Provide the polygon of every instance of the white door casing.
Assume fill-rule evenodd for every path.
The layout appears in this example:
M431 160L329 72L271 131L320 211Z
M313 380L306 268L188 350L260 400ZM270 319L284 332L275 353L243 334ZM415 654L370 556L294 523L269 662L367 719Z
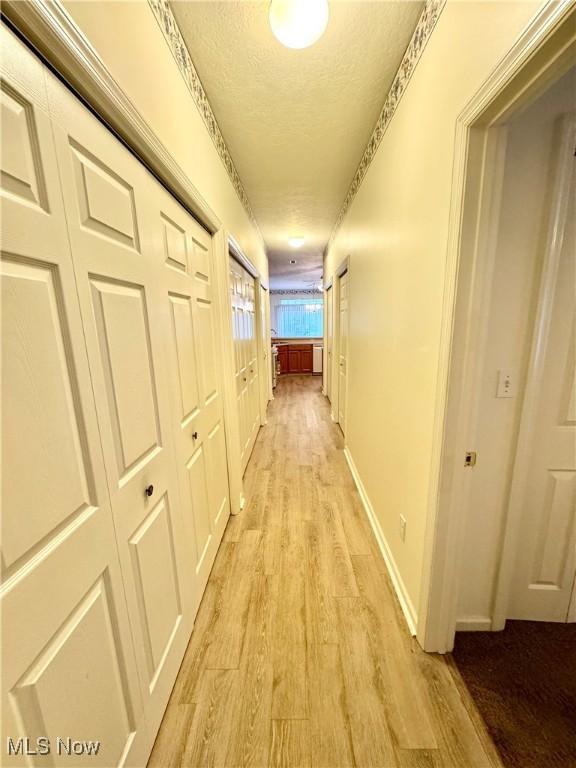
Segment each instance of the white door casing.
M266 417L267 407L270 396L271 347L269 342L270 334L268 326L268 318L269 296L268 291L260 282L258 285L258 337L259 357L260 361L259 370L260 404L259 408L262 426L266 423Z
M520 507L519 538L507 613L508 618L548 621L567 621L576 572L576 271L575 267L576 231L574 213L576 209L575 122L573 117L565 117L552 198L540 291L535 320L532 352L513 483L512 502Z
M333 343L333 287L329 286L325 292L326 322L326 338L325 353L326 357L323 368L325 375L325 394L330 402L332 398L332 365Z
M347 271L339 277L339 319L338 350L338 422L344 435L346 434L347 401L348 365L348 348L349 296L349 273Z
M60 765L142 765L149 748L146 731L140 729L142 702L118 559L113 524L57 168L46 90L46 70L16 38L2 26L2 332L3 462L2 575L2 764L22 764L23 757L7 758L6 737L29 737L33 745L40 736L102 741L97 755L61 759Z

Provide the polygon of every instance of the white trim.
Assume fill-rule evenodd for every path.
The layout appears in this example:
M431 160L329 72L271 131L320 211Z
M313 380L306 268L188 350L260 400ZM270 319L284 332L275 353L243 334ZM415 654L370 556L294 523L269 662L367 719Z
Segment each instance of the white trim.
M231 234L228 234L228 243L230 255L242 266L243 266L250 275L255 279L260 279L260 274L257 268L245 254L236 240Z
M49 65L57 71L71 87L108 127L112 129L139 159L198 220L212 235L222 227L216 214L201 196L190 180L116 81L96 51L59 0L3 0L2 14Z
M249 200L232 158L201 81L195 68L186 42L180 30L171 8L168 0L148 0L149 4L181 75L200 114L234 188L245 210L264 243Z
M461 458L457 452L466 436L462 422L470 419L470 413L463 414L453 399L453 389L466 359L472 359L472 349L455 346L456 330L462 332L461 317L466 317L468 306L462 295L462 274L469 281L470 255L463 240L465 236L464 202L470 179L474 180L469 161L469 153L480 140L485 142L487 129L502 123L531 100L568 69L574 60L576 3L572 0L550 0L530 22L519 38L468 104L457 120L451 202L450 208L441 336L437 383L426 535L419 614L418 639L424 650L443 653L452 650L456 623L455 592L459 577L458 558L462 550L462 514L457 504L448 502L457 490L452 470Z
M459 618L456 622L456 631L465 632L471 632L492 631L492 622L489 617L475 616Z
M417 618L415 610L383 531L349 450L346 446L343 452L356 486L379 547L410 632L412 636L416 635Z
M493 614L494 625L498 629L504 628L508 614L510 592L514 565L521 532L521 524L525 503L525 490L530 469L536 425L536 410L544 377L544 368L559 264L568 214L570 188L573 171L573 161L576 122L573 115L563 115L550 206L550 218L547 229L538 299L534 320L531 348L515 459L512 474L512 481L503 541L496 584Z
M397 107L431 35L445 4L446 0L426 0L424 7L398 68L385 100L377 121L363 154L338 215L325 250L325 254L333 242L346 214L350 207L376 154L388 126L393 118Z
M232 312L230 302L229 256L229 236L221 229L214 237L216 275L219 294L219 305L220 335L222 351L221 358L223 393L224 421L230 494L231 514L235 515L240 512L243 489L240 449L240 428L234 380L234 349L232 331Z

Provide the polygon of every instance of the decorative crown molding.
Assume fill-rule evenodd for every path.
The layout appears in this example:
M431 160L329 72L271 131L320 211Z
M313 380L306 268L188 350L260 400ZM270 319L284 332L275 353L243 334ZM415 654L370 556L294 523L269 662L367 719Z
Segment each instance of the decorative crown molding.
M426 3L391 86L376 124L354 176L336 221L326 248L328 250L353 200L357 193L387 129L398 105L447 0L426 0Z
M210 136L215 146L238 196L249 217L259 233L260 231L248 198L214 114L198 74L195 68L189 51L167 0L148 0L150 6L162 31L183 78L201 115Z

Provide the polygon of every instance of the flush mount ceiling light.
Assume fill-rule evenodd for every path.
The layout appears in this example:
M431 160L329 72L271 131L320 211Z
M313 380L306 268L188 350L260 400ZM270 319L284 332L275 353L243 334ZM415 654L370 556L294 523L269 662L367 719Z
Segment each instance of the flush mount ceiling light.
M298 249L302 247L305 241L304 237L300 236L292 236L288 238L288 240L289 245L293 248Z
M329 13L328 0L271 0L269 11L269 20L273 33L280 42L287 47L295 49L301 49L311 46L320 38L326 29Z

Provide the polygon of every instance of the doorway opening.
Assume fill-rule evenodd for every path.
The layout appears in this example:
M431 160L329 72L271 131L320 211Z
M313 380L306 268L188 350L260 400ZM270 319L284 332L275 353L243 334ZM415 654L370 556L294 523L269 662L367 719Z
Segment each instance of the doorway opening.
M576 580L576 380L575 370L576 262L576 121L575 117L576 69L572 69L506 125L506 134L497 139L506 149L492 184L498 186L493 213L493 269L486 301L489 306L478 361L476 414L469 438L478 458L467 483L462 559L459 582L454 660L478 704L506 765L540 766L550 764L576 764L573 722L567 701L576 707L576 675L565 673L576 661L576 622L576 608L573 588Z
M317 287L307 289L270 290L270 314L272 330L272 349L276 362L275 377L298 374L323 377L324 297L324 292Z
M458 265L447 369L447 389L430 583L419 637L426 650L453 651L455 660L507 765L573 764L576 760L568 702L576 703L576 680L565 673L576 637L575 583L576 577L576 495L575 270L576 236L574 224L576 165L574 36L568 13L549 27L547 35L531 29L515 53L483 88L461 121L461 186L454 248Z

